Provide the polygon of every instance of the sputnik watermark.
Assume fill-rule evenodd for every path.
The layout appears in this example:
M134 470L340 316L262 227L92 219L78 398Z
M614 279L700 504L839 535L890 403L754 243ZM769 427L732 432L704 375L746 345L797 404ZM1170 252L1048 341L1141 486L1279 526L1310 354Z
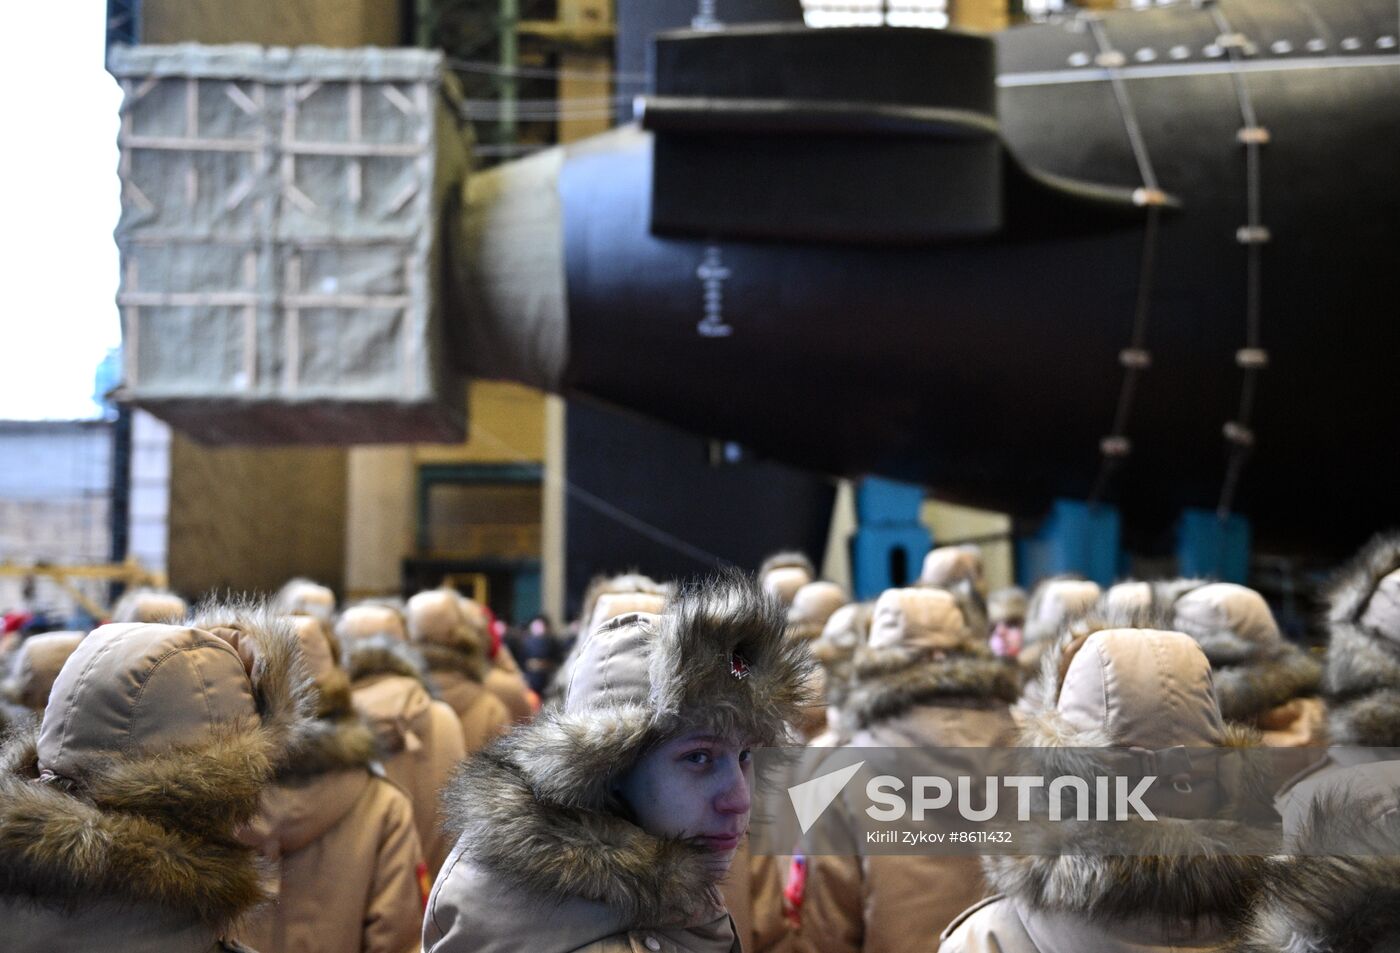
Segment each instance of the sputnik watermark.
M873 803L864 809L867 816L878 822L924 821L930 812L943 810L953 805L961 818L975 822L989 821L1001 815L999 794L1003 787L1015 790L1017 822L1032 821L1032 791L1042 787L1047 790L1046 809L1035 816L1058 822L1065 819L1064 794L1074 793L1072 820L1125 821L1135 818L1156 822L1157 816L1142 799L1158 778L1154 774L1139 778L1130 790L1130 778L1098 776L1093 779L1092 810L1089 779L1068 775L1049 779L1028 775L986 778L927 776L913 777L908 785L902 778L882 774L868 780L865 786L866 798ZM787 788L803 834L809 831L864 765L864 761ZM974 781L983 783L981 807L974 807ZM898 838L882 841L877 838L871 842L901 842ZM870 832L881 835L893 835L899 832ZM902 796L907 787L910 796Z
M940 811L950 806L956 788L956 811L963 819L976 822L988 821L1000 815L999 792L1002 786L1016 789L1017 807L1016 820L1023 823L1032 820L1031 792L1036 788L1047 787L1048 809L1036 814L1052 821L1064 821L1064 796L1069 790L1076 794L1074 820L1127 821L1133 817L1155 822L1157 818L1142 799L1158 778L1154 775L1142 777L1130 791L1128 777L1094 777L1095 810L1091 819L1088 779L1076 776L1061 776L1048 780L1038 776L987 777L979 780L985 784L981 808L973 807L973 778L966 776L957 777L954 782L938 775L912 778L910 800L898 794L907 786L902 779L887 775L871 778L866 787L867 797L876 804L865 809L871 820L890 822L909 819L922 822L929 811ZM1117 796L1110 798L1111 789Z
M749 843L753 854L849 855L853 854L1194 856L1211 855L1268 856L1292 846L1278 794L1301 784L1309 765L1343 763L1332 748L1308 751L1230 747L1110 748L850 748L756 749L754 762L755 792ZM1339 818L1356 815L1352 812L1332 812Z

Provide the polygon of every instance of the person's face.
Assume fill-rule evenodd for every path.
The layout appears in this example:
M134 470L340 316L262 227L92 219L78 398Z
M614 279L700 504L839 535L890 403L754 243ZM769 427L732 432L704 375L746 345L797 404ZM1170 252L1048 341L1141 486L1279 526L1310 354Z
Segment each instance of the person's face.
M548 630L547 625L542 619L535 619L530 622L529 627L530 633L536 636L542 636L546 634Z
M641 828L655 835L693 839L709 850L716 879L723 878L748 827L751 807L752 764L747 745L697 732L676 737L650 750L623 778L618 790L632 810Z

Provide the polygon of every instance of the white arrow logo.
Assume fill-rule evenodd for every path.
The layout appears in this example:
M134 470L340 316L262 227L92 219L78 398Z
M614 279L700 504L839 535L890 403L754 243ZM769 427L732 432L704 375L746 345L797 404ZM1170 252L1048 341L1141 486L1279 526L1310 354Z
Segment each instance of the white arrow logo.
M863 765L862 761L855 764L790 787L788 792L803 834L807 833Z

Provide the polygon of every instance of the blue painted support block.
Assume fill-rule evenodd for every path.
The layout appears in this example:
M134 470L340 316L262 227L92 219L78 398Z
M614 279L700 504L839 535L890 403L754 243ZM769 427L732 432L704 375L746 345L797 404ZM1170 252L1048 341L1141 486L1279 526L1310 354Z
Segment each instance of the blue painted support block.
M863 528L854 534L851 541L852 559L852 580L856 598L860 600L875 598L885 589L909 585L918 578L923 559L931 547L932 537L928 530L920 525L895 527L885 526Z
M1178 571L1184 577L1202 577L1243 584L1247 582L1250 556L1251 532L1249 520L1234 513L1222 522L1214 511L1198 509L1188 509L1183 511L1178 528Z
M856 489L856 501L857 519L861 529L877 526L903 526L920 525L920 510L925 492L918 486L874 477L863 479Z
M1077 573L1104 586L1110 585L1117 576L1120 559L1120 524L1118 511L1112 506L1061 499L1054 502L1050 514L1036 535L1018 539L1016 545L1017 583L1028 589L1047 576L1064 573Z
M859 527L850 540L853 590L857 599L874 598L887 588L907 585L918 578L923 558L932 546L932 535L919 520L924 491L918 486L877 478L867 478L856 488L856 505Z

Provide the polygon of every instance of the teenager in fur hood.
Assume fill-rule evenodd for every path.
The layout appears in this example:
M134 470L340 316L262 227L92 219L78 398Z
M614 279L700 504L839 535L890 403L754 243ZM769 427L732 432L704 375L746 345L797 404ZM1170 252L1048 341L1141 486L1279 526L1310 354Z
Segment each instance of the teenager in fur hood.
M463 610L457 593L446 588L418 593L407 604L405 618L409 639L423 659L440 698L452 708L460 720L466 752L471 753L483 747L505 731L513 721L504 704L483 686L488 662L482 636Z
M886 590L876 602L867 646L856 653L852 681L842 709L848 720L849 748L994 747L1008 745L1015 732L1008 705L1016 699L1020 681L1015 667L992 656L982 633L972 630L960 599L940 588ZM798 924L797 949L806 953L922 953L954 916L986 893L976 860L970 857L821 855L806 858L804 889L799 897L790 891ZM795 870L788 882L797 883L802 875Z
M1191 635L1201 646L1212 666L1222 715L1228 720L1251 725L1261 730L1265 744L1274 747L1310 747L1324 743L1325 705L1318 696L1322 665L1283 639L1265 599L1252 589L1229 583L1210 583L1182 593L1170 604L1172 629Z
M375 737L354 711L345 674L337 666L338 647L318 620L302 616L290 618L314 683L317 717L295 736L289 754L262 796L257 816L239 836L266 857L265 876L277 900L244 918L235 932L238 940L259 953L410 953L418 947L426 869L408 798L375 767ZM215 606L199 609L191 624L216 633L256 631L266 625L267 612L260 607Z
M1228 805L1267 803L1268 783L1241 772L1241 791L1220 780L1213 766L1174 780L1172 801L1152 803L1157 821L1133 820L1112 823L1113 841L1079 853L985 857L982 863L996 894L955 920L941 938L940 953L1165 953L1187 949L1204 953L1224 950L1233 939L1232 928L1259 895L1266 862L1262 856L1240 856L1218 850L1219 838L1248 835ZM1063 768L1046 767L1047 773L1079 773L1084 748L1140 748L1152 753L1167 749L1247 746L1255 741L1250 731L1227 726L1217 704L1209 662L1193 638L1180 633L1125 627L1089 620L1075 626L1061 656L1060 675L1045 709L1024 726L1019 745L1064 752ZM1139 838L1139 857L1111 851L1127 837ZM1085 845L1098 833L1091 827L1079 835ZM1261 838L1256 852L1263 853L1268 838ZM1161 843L1159 854L1145 848Z
M660 615L628 613L609 622L587 639L562 702L473 757L454 781L447 799L450 822L461 835L432 892L423 933L424 953L502 953L507 951L619 953L740 953L740 946L717 889L748 829L752 777L749 748L779 743L801 703L809 657L803 647L784 638L784 619L779 607L744 579L727 577L685 590Z
M236 644L221 635L183 625L136 623L103 625L85 638L58 674L41 725L11 738L0 751L0 948L7 953L96 950L124 953L207 953L227 949L231 925L266 898L254 850L239 842L235 831L255 814L260 793L305 728L313 701L296 637L288 625L275 622L236 634Z
M452 708L437 697L422 659L409 644L403 618L396 608L380 605L360 605L345 610L336 624L335 635L340 639L354 708L376 734L385 775L408 794L431 877L436 875L452 845L440 827L440 797L457 765L467 752L461 723Z

